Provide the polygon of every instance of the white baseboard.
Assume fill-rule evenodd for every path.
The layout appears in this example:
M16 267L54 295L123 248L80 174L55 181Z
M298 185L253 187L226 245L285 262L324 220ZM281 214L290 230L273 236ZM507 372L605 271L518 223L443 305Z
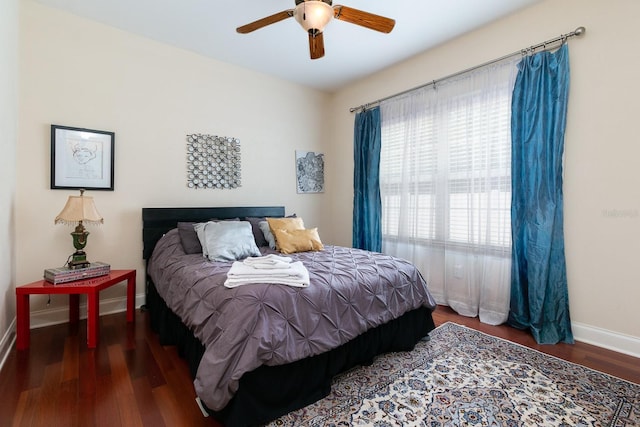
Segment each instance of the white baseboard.
M31 329L43 327L56 324L66 323L69 319L69 313L68 306L35 311L30 312L30 325ZM7 357L12 349L16 339L16 319L14 318L7 331L0 341L0 370L3 367ZM126 311L126 297L120 297L108 299L100 299L100 315L103 315ZM134 307L138 308L145 303L145 294L138 294L135 298ZM86 302L80 305L80 318L85 320L86 316Z
M572 329L575 340L611 350L621 353L640 358L640 338L618 333L588 325L576 322L572 322Z
M14 318L9 326L7 331L0 341L0 370L3 367L16 339L16 319Z
M68 322L69 318L69 311L68 306L65 306L35 311L31 311L30 324L31 329L33 329ZM106 315L126 311L126 297L116 297L118 298L100 299L99 305L100 315ZM144 304L145 300L145 294L138 294L135 298L134 307L137 308ZM80 319L86 319L86 301L80 304Z

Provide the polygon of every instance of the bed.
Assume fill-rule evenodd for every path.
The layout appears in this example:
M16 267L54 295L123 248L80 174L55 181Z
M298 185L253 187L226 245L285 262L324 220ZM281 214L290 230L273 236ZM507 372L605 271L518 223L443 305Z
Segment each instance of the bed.
M432 314L435 304L420 273L408 262L381 254L326 244L321 250L298 252L285 255L305 265L309 273L309 286L303 287L268 284L259 284L225 288L222 283L233 261L209 261L200 254L186 249L181 229L212 220L250 220L258 243L257 218L285 218L284 206L265 207L143 208L143 257L146 261L146 308L149 312L152 327L163 345L175 345L189 364L196 391L204 409L227 427L262 424L320 399L329 393L332 377L357 365L370 364L375 356L385 352L410 350L434 328ZM259 246L260 255L280 254L268 246ZM381 279L367 285L373 275Z

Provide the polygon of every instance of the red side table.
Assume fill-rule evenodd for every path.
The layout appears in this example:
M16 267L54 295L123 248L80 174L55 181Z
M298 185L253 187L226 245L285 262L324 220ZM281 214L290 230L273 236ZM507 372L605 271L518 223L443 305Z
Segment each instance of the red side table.
M28 349L30 338L30 319L29 298L30 294L69 294L69 323L77 323L79 319L79 294L87 294L87 348L95 348L99 338L98 330L99 316L99 291L121 282L127 280L127 322L134 322L134 308L136 277L136 270L111 270L111 272L107 275L55 285L49 282L42 280L16 287L17 346L18 350Z

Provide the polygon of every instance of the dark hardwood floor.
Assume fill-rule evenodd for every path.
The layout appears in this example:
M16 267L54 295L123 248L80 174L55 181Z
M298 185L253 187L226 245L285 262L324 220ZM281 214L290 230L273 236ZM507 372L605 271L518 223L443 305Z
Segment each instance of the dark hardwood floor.
M195 401L193 386L186 364L172 347L162 347L148 325L148 316L138 309L135 324L126 324L125 313L102 316L100 320L100 342L95 350L86 349L86 322L82 321L75 328L66 324L31 330L31 348L23 351L12 350L0 372L0 426L128 426L172 427L177 426L219 426L213 419L203 417ZM462 317L445 307L438 307L433 316L437 325L450 321L470 327L636 383L640 383L640 359L624 355L583 343L551 345L537 345L529 334L506 326L491 326L482 324L475 318Z

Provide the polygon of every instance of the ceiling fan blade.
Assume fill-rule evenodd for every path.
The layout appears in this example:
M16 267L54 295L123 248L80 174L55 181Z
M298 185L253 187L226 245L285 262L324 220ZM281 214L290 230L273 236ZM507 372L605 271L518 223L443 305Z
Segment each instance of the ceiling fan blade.
M310 55L311 59L319 59L325 55L324 46L323 33L321 32L315 34L315 35L309 32L309 41Z
M334 5L334 18L351 23L362 26L366 28L385 33L390 33L395 25L395 20L356 9L340 5Z
M237 28L236 32L243 34L249 33L266 26L283 20L288 18L293 17L294 10L290 9L266 17L255 21Z

